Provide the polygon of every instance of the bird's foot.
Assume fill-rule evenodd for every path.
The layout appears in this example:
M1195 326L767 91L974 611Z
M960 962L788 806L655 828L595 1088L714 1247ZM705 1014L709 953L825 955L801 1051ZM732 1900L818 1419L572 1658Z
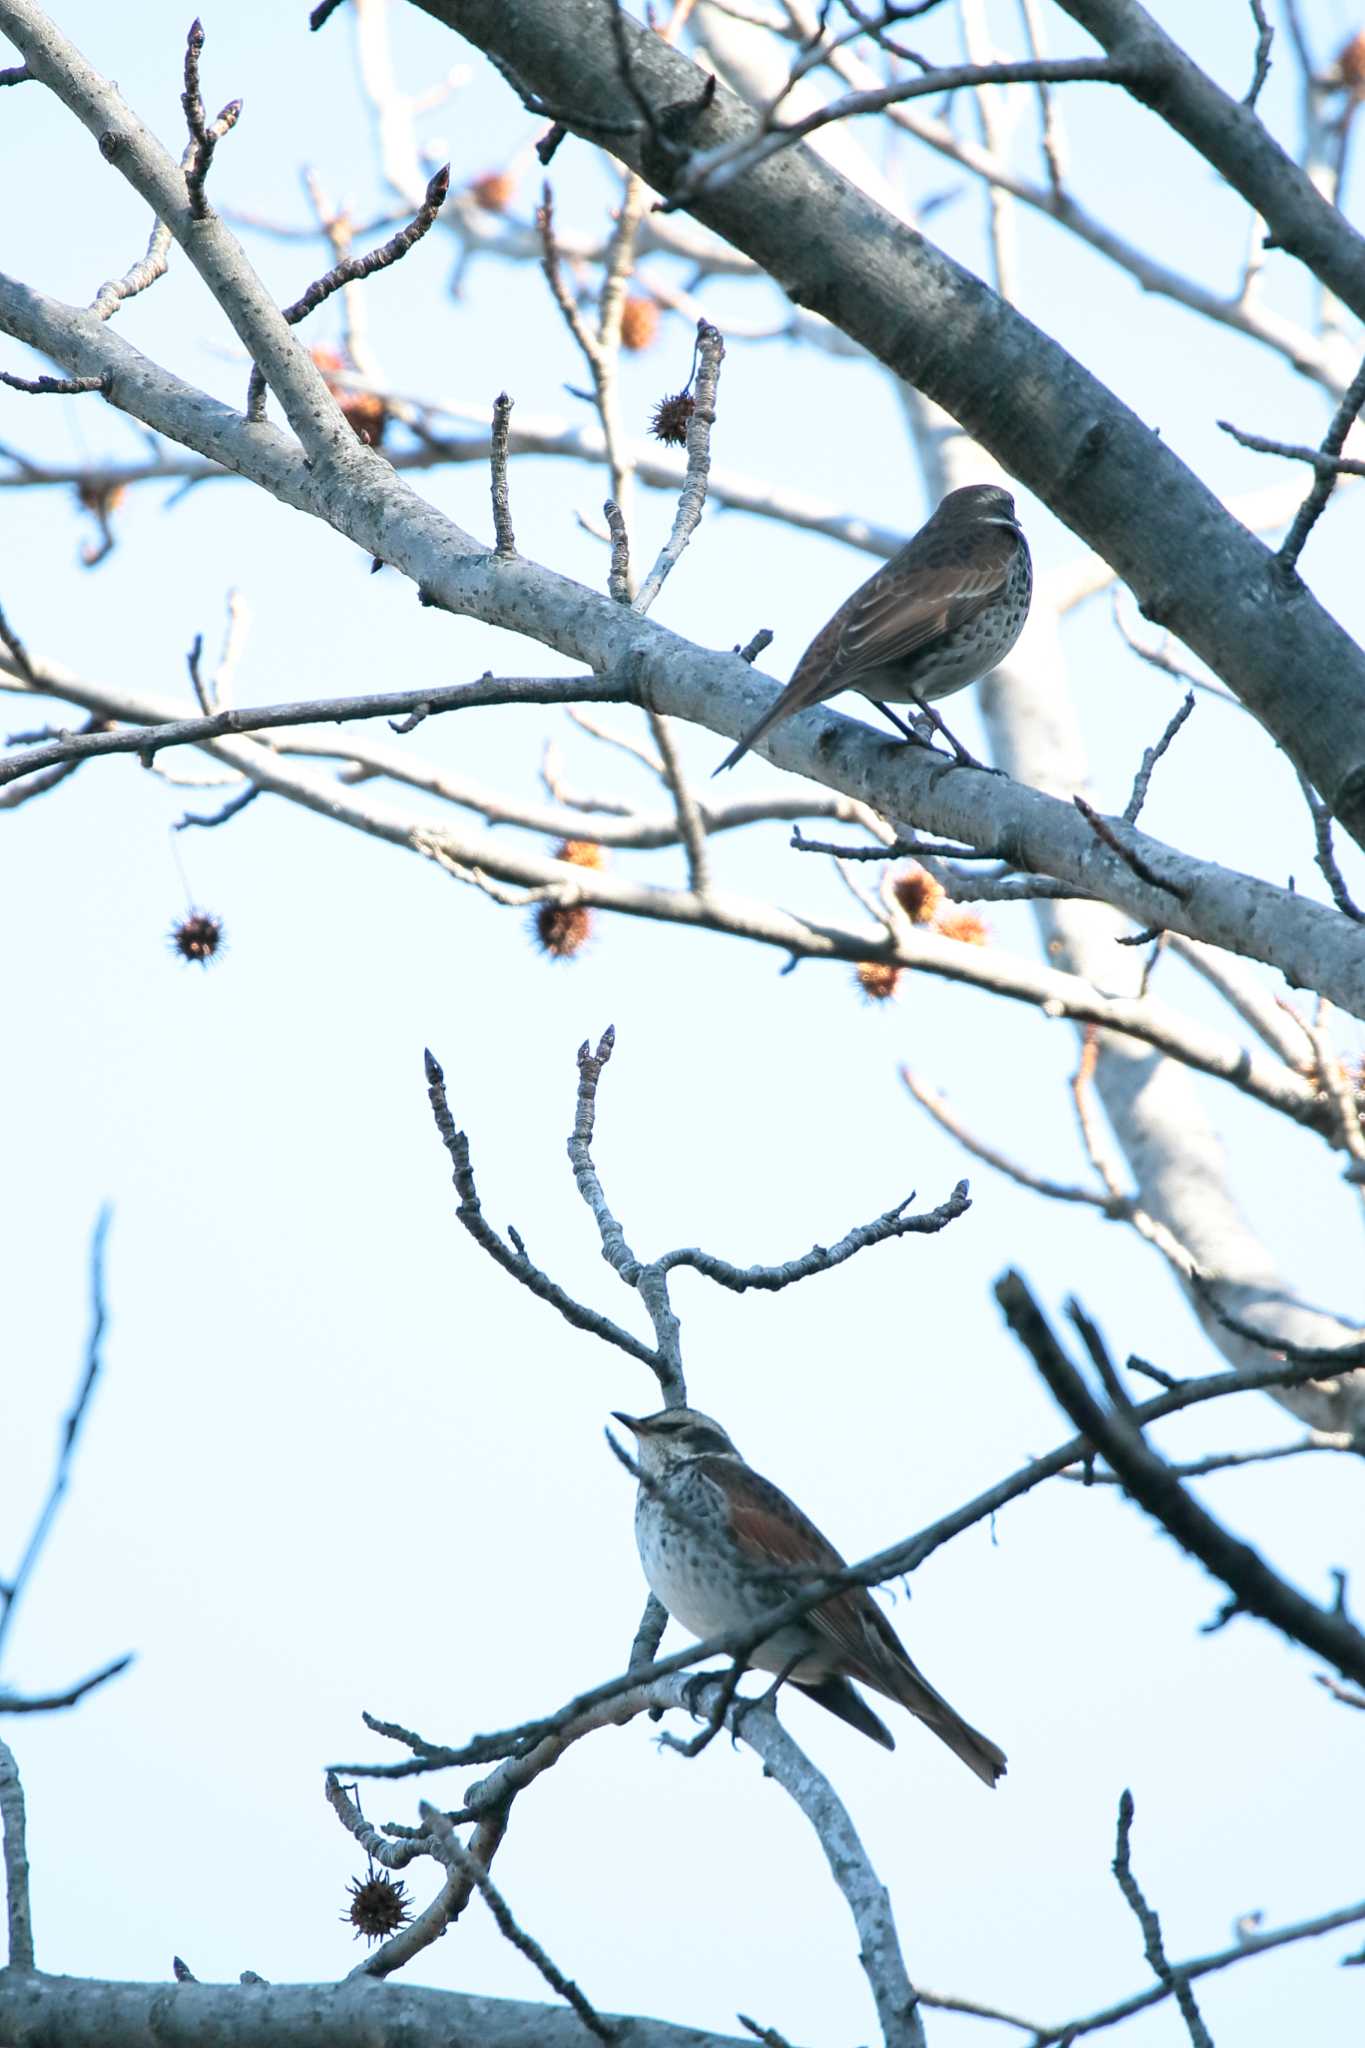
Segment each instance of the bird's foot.
M993 768L989 762L979 762L973 754L969 754L957 735L940 719L932 705L927 705L922 696L917 696L915 702L922 724L945 739L954 753L954 764L960 768L978 768L982 774L1005 774L1004 768ZM930 745L921 732L916 737L922 745Z
M737 1660L723 1676L712 1673L695 1673L684 1682L681 1695L687 1711L699 1718L705 1717L705 1726L690 1740L684 1741L665 1732L658 1737L660 1745L671 1749L688 1759L694 1758L712 1742L725 1724L727 1713L736 1700L737 1687L747 1667ZM701 1704L702 1687L716 1686L716 1696L709 1709L704 1710ZM736 1707L736 1716L732 1730L732 1741L738 1731L743 1709L756 1702L739 1701Z
M718 1674L711 1672L694 1672L685 1679L681 1688L682 1699L686 1710L694 1716L701 1717L703 1710L701 1700L703 1689L715 1683Z

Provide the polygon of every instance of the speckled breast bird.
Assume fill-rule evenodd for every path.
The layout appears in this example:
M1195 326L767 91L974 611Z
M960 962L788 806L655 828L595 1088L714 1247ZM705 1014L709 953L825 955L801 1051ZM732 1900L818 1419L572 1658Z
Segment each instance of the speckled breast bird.
M1009 491L994 485L970 485L949 493L910 541L844 602L811 642L784 690L714 772L730 768L779 722L853 687L883 710L891 702L935 701L979 680L1006 658L1023 629L1032 593L1032 558Z
M773 1577L774 1567L816 1576L843 1568L844 1560L803 1512L780 1489L746 1464L724 1430L704 1413L675 1407L640 1419L615 1411L615 1418L634 1434L642 1475L635 1513L636 1538L647 1581L672 1616L701 1637L744 1626L788 1597ZM895 1739L853 1686L855 1680L910 1709L989 1787L1006 1771L1004 1752L962 1718L921 1675L867 1588L851 1587L839 1592L747 1653L751 1665L781 1674L815 1702L889 1749Z

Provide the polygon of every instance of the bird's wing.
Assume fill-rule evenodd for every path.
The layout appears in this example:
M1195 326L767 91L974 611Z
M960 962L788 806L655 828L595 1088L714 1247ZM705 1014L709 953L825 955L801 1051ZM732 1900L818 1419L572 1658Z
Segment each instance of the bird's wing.
M759 1570L772 1566L794 1572L789 1592L798 1592L800 1572L815 1577L843 1569L845 1561L807 1516L776 1485L731 1458L704 1456L695 1462L724 1498L732 1533L741 1552ZM841 1590L809 1612L808 1623L849 1661L850 1674L887 1690L868 1669L869 1632L882 1617L865 1589L857 1587ZM780 1583L773 1587L772 1605L788 1596Z
M1004 1753L956 1712L913 1663L892 1626L865 1588L852 1586L833 1595L809 1612L807 1623L839 1653L843 1677L855 1679L903 1705L924 1722L988 1785L994 1785L1007 1766ZM725 1500L731 1531L742 1553L758 1568L773 1566L809 1570L813 1577L841 1569L845 1561L803 1512L778 1487L729 1457L703 1456L694 1462ZM783 1597L780 1586L774 1588L773 1605Z
M904 659L934 639L967 624L1004 591L1018 544L1013 528L975 529L968 549L956 534L938 537L936 546L921 547L922 536L854 592L812 643L793 677L793 684L804 670L825 673L825 693L855 683L859 676Z

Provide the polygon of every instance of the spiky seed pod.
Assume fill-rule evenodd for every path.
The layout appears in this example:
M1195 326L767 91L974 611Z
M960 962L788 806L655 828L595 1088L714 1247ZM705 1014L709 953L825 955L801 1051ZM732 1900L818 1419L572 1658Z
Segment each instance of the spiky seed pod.
M608 858L607 849L595 841L574 839L560 842L554 850L554 858L572 865L594 870L606 868Z
M348 1889L351 1901L348 1908L340 1917L354 1926L356 1939L363 1937L369 1942L380 1940L396 1932L413 1918L403 1883L372 1867L366 1878L353 1880Z
M687 426L696 404L690 393L684 391L666 397L659 402L652 417L650 431L653 436L666 445L686 445Z
M570 959L582 951L592 934L593 920L591 908L582 904L565 905L545 903L535 907L530 924L530 935L543 952L552 959Z
M891 887L896 901L914 923L927 923L932 921L945 896L945 890L935 877L917 863L912 863L894 876Z
M206 966L224 950L226 941L223 923L216 915L193 909L188 915L172 924L167 940L173 952L185 962Z
M324 344L314 348L310 353L327 386L356 435L366 445L377 447L383 439L389 415L385 401L377 394L349 389L337 380L338 375L350 367L337 349Z
M1365 98L1365 29L1360 29L1343 47L1339 53L1336 62L1337 73L1342 83L1356 99Z
M77 496L82 507L94 513L108 515L120 507L127 497L127 486L121 483L103 484L88 479L77 485Z
M897 993L903 970L893 962L881 961L864 961L857 964L855 971L856 982L864 999L869 1002L881 1002L893 998Z
M962 943L983 946L989 945L991 936L989 928L982 918L972 910L953 907L935 917L933 927L939 934Z
M647 349L657 337L660 323L660 315L658 303L651 297L633 294L627 298L622 309L621 330L621 344L627 350L635 353Z
M515 193L516 181L513 175L505 171L489 171L470 182L469 191L479 205L489 212L500 214L507 210Z

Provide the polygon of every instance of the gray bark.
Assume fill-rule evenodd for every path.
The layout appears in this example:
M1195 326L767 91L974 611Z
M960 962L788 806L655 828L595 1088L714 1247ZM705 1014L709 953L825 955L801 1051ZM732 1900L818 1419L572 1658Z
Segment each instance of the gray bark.
M172 2048L172 2044L213 2042L219 2048L313 2048L322 2041L330 2048L582 2048L593 2039L568 2007L434 1990L368 1979L313 1985L106 1982L0 1970L0 2040L6 2048ZM740 2048L743 2040L646 2018L629 2019L630 2048Z
M1066 351L958 265L799 145L689 202L688 211L762 265L797 305L822 313L903 379L945 408L1002 464L1102 555L1131 586L1145 615L1176 633L1237 693L1324 797L1347 830L1365 846L1365 653L1295 578L1284 578L1267 548L1243 528L1159 437ZM703 108L704 73L634 20L621 19L635 84L668 132L668 145L646 127L622 79L612 30L613 0L579 0L572 35L565 35L562 0L419 0L424 10L468 38L572 127L591 136L597 123L609 123L608 147L666 196L690 154L750 132L753 113L722 85Z

